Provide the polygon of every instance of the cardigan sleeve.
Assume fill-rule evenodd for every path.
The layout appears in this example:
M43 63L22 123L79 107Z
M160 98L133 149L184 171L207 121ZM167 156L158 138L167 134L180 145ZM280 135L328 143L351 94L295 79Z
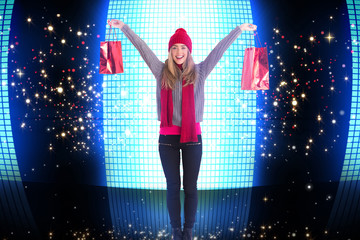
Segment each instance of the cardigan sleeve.
M205 59L205 60L199 63L200 70L204 76L203 79L206 79L223 55L224 53L237 38L242 32L242 31L238 25L237 27L230 32L226 37L221 40Z
M161 62L155 54L143 40L126 24L121 28L121 30L134 46L139 52L141 56L156 78L160 75L163 67L164 63Z

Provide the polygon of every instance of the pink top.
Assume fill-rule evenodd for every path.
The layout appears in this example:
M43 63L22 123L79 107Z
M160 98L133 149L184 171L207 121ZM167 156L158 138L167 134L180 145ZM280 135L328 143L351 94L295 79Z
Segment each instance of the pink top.
M163 135L181 135L181 127L174 125L171 127L160 127L160 134ZM196 133L197 135L201 135L201 130L200 123L196 123L195 128L196 126Z

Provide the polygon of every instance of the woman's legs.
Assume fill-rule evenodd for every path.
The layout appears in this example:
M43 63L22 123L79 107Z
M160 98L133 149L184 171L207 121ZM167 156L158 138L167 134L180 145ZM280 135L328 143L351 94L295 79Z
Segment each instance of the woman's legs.
M184 213L185 219L184 228L193 228L195 222L195 218L197 209L198 198L197 189L197 182L200 166L202 155L202 142L201 135L198 135L199 143L187 143L182 146L182 151L183 173L183 186L185 195L184 208Z
M161 161L166 179L167 185L167 191L166 195L167 201L167 207L169 212L170 222L172 228L181 228L181 215L180 192L181 183L180 176L180 150L178 144L176 144L176 138L173 136L168 136L160 135L159 142L159 152Z
M160 135L159 140L159 151L160 157L167 183L167 205L170 219L170 223L173 228L181 228L181 216L180 193L181 182L180 175L180 147L182 151L183 173L183 186L185 195L184 208L184 213L185 219L184 228L193 228L195 221L198 200L197 187L197 182L202 155L202 140L201 135L198 135L198 143L190 143L180 144L180 135Z

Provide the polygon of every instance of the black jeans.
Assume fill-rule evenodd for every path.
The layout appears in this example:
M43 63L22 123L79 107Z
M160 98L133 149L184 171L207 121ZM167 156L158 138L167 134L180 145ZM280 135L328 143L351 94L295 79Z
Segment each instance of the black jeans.
M183 187L185 195L184 208L184 213L185 219L184 228L193 228L195 220L198 200L197 187L197 182L200 166L202 154L202 140L201 135L198 135L198 142L180 143L180 135L159 135L159 151L160 157L167 183L167 204L170 220L171 227L181 227L181 215L180 192L181 183L180 174L180 148L182 153L183 173Z

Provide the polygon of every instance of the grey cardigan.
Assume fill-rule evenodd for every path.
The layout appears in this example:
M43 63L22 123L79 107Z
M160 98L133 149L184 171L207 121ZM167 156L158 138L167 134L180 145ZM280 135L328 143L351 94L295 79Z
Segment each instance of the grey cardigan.
M226 51L242 32L239 26L238 26L230 32L226 37L219 42L206 58L206 59L198 64L195 64L195 69L198 73L197 79L195 80L194 91L195 110L196 122L200 122L203 121L204 105L205 98L204 97L204 86L205 80ZM161 83L162 71L165 64L159 60L152 50L148 46L138 35L134 33L126 23L121 29L122 31L139 52L141 56L152 72L156 79L156 92L157 108L158 120L161 121ZM182 113L182 83L179 79L176 84L175 88L172 90L173 104L173 124L181 127Z

